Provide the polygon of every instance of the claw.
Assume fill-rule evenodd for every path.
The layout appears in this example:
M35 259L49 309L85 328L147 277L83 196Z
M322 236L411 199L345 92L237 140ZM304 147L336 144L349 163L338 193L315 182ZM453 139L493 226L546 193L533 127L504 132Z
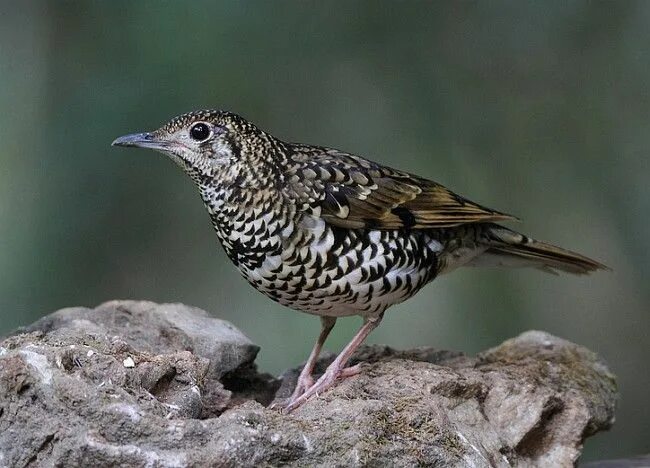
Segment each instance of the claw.
M360 372L360 364L342 369L336 360L317 381L302 393L296 397L292 397L283 410L288 413L294 410L303 404L312 397L317 397L343 379L356 375Z

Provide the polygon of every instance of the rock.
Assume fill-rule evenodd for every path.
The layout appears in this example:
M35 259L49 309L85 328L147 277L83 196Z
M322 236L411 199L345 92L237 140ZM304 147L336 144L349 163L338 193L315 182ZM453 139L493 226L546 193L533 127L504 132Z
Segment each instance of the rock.
M156 467L276 465L363 466L572 466L578 459L584 438L612 424L617 393L614 378L596 355L581 347L542 332L527 332L475 357L427 348L399 352L385 346L367 346L354 357L367 362L360 373L288 415L265 407L277 392L278 401L290 394L299 370L286 371L281 383L256 371L253 361L258 349L231 325L190 307L137 302L111 302L94 309L63 309L0 342L0 466L141 466ZM321 370L333 357L329 354L318 363Z
M41 331L52 335L63 329L65 334L77 333L107 336L116 336L133 348L152 354L162 354L186 350L209 361L209 375L216 379L246 363L253 363L259 349L246 336L229 322L211 317L203 310L181 304L158 304L146 301L111 301L92 309L78 307L62 309L47 316L19 331L24 332Z

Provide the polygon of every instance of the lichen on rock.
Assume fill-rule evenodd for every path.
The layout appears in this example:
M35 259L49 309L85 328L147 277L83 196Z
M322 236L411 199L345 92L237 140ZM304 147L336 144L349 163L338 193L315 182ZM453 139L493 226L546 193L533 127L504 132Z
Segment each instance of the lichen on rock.
M596 355L582 347L541 332L527 332L475 357L425 347L401 352L385 346L366 346L354 358L364 362L362 372L289 414L266 408L273 399L285 399L292 390L300 368L288 370L279 380L257 371L254 360L259 348L228 322L212 318L201 310L179 304L155 304L150 302L112 301L94 309L76 308L60 310L0 341L0 466L140 466L163 467L283 465L358 466L571 466L578 460L585 437L612 425L617 392L614 377ZM333 356L325 354L317 368L322 370Z

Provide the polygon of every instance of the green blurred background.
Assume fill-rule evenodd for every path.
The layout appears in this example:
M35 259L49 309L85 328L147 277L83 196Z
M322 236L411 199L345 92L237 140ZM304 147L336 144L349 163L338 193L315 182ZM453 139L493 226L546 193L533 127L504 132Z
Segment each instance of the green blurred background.
M614 429L587 442L586 459L629 455L649 451L650 325L649 321L650 233L650 2L322 2L1 2L0 13L0 335L60 307L95 304L117 297L190 303L233 322L262 347L259 366L275 373L304 360L318 332L318 319L282 308L252 290L232 267L219 246L193 185L171 162L151 152L111 149L110 141L123 133L152 129L178 113L212 106L238 112L281 138L337 147L432 178L483 204L521 216L525 233L586 253L610 265L615 271L587 277L553 276L534 271L464 270L437 280L415 298L391 310L370 341L400 347L428 345L474 353L528 329L543 329L591 348L605 358L619 378L622 397ZM327 347L337 351L358 327L358 318L340 321Z

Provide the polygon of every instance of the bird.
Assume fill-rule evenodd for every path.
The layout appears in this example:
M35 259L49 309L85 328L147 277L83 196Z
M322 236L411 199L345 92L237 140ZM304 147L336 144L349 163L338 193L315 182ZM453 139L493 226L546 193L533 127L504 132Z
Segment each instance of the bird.
M566 272L581 275L608 267L585 256L526 236L499 223L518 220L514 216L480 205L431 180L334 148L282 141L233 112L221 110L199 110L177 116L154 131L130 134L117 138L111 145L153 149L169 157L194 181L225 253L250 285L273 300L292 309L321 317L320 334L299 376L294 392L281 408L289 413L344 379L361 372L360 364L347 366L353 354L380 322L388 308L412 297L433 279L463 266L531 267L550 273ZM338 318L358 315L364 320L359 330L316 381L312 375L321 350Z

